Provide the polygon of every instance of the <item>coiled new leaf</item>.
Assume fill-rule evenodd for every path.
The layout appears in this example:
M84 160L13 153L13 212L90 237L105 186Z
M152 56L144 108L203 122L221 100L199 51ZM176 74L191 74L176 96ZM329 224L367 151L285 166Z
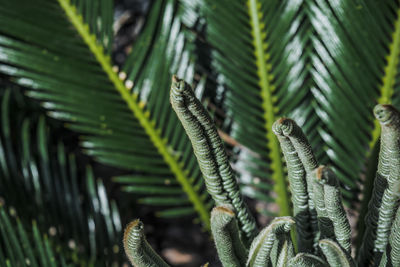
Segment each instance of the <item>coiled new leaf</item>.
M319 245L328 262L330 266L352 267L356 266L353 260L349 254L345 251L343 250L341 246L334 241L332 240L327 239L323 239L319 241Z
M205 179L208 191L215 201L218 206L228 204L233 206L238 219L240 228L249 242L256 234L256 227L254 219L243 200L237 183L227 157L224 147L215 127L212 120L200 102L195 96L193 91L188 84L174 76L172 80L170 99L172 106L185 129L190 139L201 170Z
M313 187L313 194L314 198L313 201L317 212L317 216L320 233L320 238L334 238L333 222L329 217L326 207L325 202L325 194L323 185L320 181L322 177L322 171L324 167L320 165L320 167L314 170L312 174L313 180L312 189Z
M393 266L400 266L400 208L397 208L396 218L393 224L391 234L389 238L390 250L389 249L391 260Z
M308 205L310 216L310 220L311 228L313 233L314 245L316 245L318 240L319 234L318 224L317 219L317 213L315 209L313 193L312 171L318 167L318 163L312 151L312 149L308 141L300 127L291 119L285 119L280 121L281 126L280 127L282 132L284 136L288 137L293 146L294 147L306 173L306 179L308 198Z
M389 159L389 174L387 178L387 186L383 194L381 208L380 208L378 224L375 244L375 249L381 252L385 249L387 243L394 217L396 208L398 203L400 188L400 144L399 140L400 136L400 113L391 106L379 105L375 107L374 112L381 125L381 143L387 148L387 152Z
M364 235L363 241L358 258L358 264L361 266L368 266L372 261L379 262L382 255L387 244L396 209L398 207L400 178L400 149L399 145L400 131L400 116L398 111L389 105L377 105L374 109L374 114L381 126L381 145L380 149L378 167L374 184L373 194L370 202L366 220L366 231Z
M327 263L325 262L320 258L314 255L306 253L299 253L293 258L289 261L288 266L289 267L326 267L327 265Z
M151 247L148 243L145 237L144 232L144 227L142 222L137 219L133 221L126 227L124 235L123 241L125 252L133 266L138 267L167 267L169 266Z
M224 267L238 267L245 266L247 258L247 250L241 240L239 235L239 231L233 210L233 208L229 206L219 206L214 208L211 214L211 228L214 239L220 260Z
M278 240L275 241L271 254L270 258L272 266L273 267L286 267L290 259L294 257L295 256L295 252L293 244L290 235L285 233L284 235L278 236Z
M396 217L394 222L392 226L391 233L389 238L389 242L382 257L379 267L394 266L400 266L400 208L398 208L396 213Z
M274 219L269 226L263 229L259 234L253 241L250 248L249 255L247 262L247 266L258 267L262 267L267 266L270 259L270 254L273 247L274 243L277 239L277 235L285 234L290 232L291 227L296 223L292 217L287 216L285 217L279 217Z
M309 198L307 190L306 174L302 163L290 139L283 134L282 125L289 119L281 118L274 123L272 128L279 141L287 164L289 185L292 195L293 211L297 227L296 227L298 246L300 252L312 251L313 245L313 232L308 222L310 221Z
M223 203L212 211L211 226L220 259L224 267L237 267L246 266L250 267L279 266L331 266L356 267L355 263L351 256L350 226L342 202L338 179L330 168L323 166L310 170L316 163L308 143L300 129L291 119L281 119L273 125L273 130L280 142L287 162L291 189L293 193L296 219L289 217L277 217L252 240L248 255L246 246L242 242L242 237L236 221L234 210L245 206L234 207L235 200L243 201L239 193L234 179L225 154L217 153L223 150L222 144L209 117L191 91L189 86L175 78L171 92L171 100L192 140L200 164L212 192L222 194L215 196L216 202ZM377 105L374 113L382 125L382 146L377 174L376 185L367 220L368 227L365 238L366 242L358 256L360 266L369 266L373 263L379 267L400 266L400 211L399 207L400 187L400 114L390 106ZM132 263L138 266L165 266L161 258L153 251L144 238L143 227L139 221L135 221L127 227L124 241L125 249ZM309 245L314 254L304 253L295 254L289 230L296 222L309 225L314 223L312 211L318 220L317 229L309 228L303 225L298 225L299 238L312 238L305 240L300 240L299 244ZM390 230L390 237L382 235ZM239 198L229 198L233 195Z
M334 235L336 240L345 251L350 254L351 252L351 231L349 222L347 218L346 213L343 206L342 201L340 190L337 178L331 169L323 166L317 169L317 178L319 183L323 185L323 190L324 204L326 209L326 213L333 228Z

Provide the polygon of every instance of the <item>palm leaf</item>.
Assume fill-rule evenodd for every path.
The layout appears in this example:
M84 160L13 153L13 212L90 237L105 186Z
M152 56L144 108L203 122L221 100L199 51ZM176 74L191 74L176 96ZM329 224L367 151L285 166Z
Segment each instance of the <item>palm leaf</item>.
M224 104L233 121L231 135L242 144L250 149L253 153L247 153L242 156L245 160L253 177L248 184L253 187L271 189L270 185L260 178L271 177L275 184L274 190L277 194L276 200L280 207L280 215L290 215L290 203L284 167L278 142L271 131L272 125L279 115L290 115L300 122L307 133L315 134L315 116L311 107L310 92L297 90L309 84L308 77L309 52L307 48L309 41L308 23L301 24L306 14L301 4L293 4L277 1L243 1L232 3L228 1L209 1L207 8L207 37L209 41L215 48L213 52L213 64L219 75L218 79L229 88L226 92ZM294 108L300 106L302 112L293 112Z
M170 107L166 95L169 90L169 80L172 72L176 72L190 82L194 76L193 61L189 36L181 34L180 11L176 1L155 1L146 27L127 61L123 72L116 73L109 56L108 44L112 41L109 9L110 1L59 1L43 0L34 3L30 1L20 0L7 2L0 11L1 25L13 25L13 28L0 26L0 71L10 76L14 82L32 89L28 92L30 96L41 100L49 115L68 122L68 127L83 134L82 144L87 154L93 156L100 162L132 171L140 176L127 176L116 180L130 183L123 188L128 191L155 194L158 198L143 201L160 204L160 197L165 195L184 200L176 209L163 211L166 216L197 213L202 223L208 228L210 201L205 191L195 159L191 151L188 140ZM41 8L36 12L27 12L27 10L37 10L37 6ZM164 179L165 183L160 185L159 178ZM142 186L143 178L148 180Z
M342 7L336 6L328 2L321 1L317 7L313 7L313 26L319 35L319 40L315 40L314 46L318 48L314 63L316 67L312 74L316 87L313 91L318 102L318 107L316 111L326 127L318 130L329 147L326 152L333 163L337 173L346 190L341 191L347 198L351 197L352 192L357 189L357 181L364 165L366 148L371 136L372 109L378 96L376 89L379 82L379 77L384 63L383 59L387 43L381 30L373 20L379 15L370 5L369 1L358 3L348 3ZM329 23L320 21L322 14L330 18L338 17ZM341 25L354 25L346 29ZM368 27L368 33L361 30ZM339 53L338 47L344 47ZM350 14L346 16L338 14ZM374 7L379 11L379 7Z
M386 101L393 93L393 88L380 84L382 80L392 84L398 68L398 52L396 22L398 3L394 1L373 2L369 1L348 2L340 1L272 1L250 0L232 3L228 1L206 1L207 37L213 48L213 65L218 74L218 81L226 87L224 105L232 119L232 136L256 154L247 152L243 157L248 162L249 170L253 177L249 183L251 187L268 188L263 179L269 176L274 182L277 201L281 208L281 214L288 214L289 210L284 167L276 140L271 133L271 125L278 116L290 116L300 123L322 164L331 164L343 186L342 191L346 200L355 200L359 191L360 174L364 167L365 158L372 133L372 109L380 95L386 96L379 101ZM385 58L388 54L388 63L385 69ZM268 170L268 174L263 174L262 170Z
M54 141L54 133L51 133L44 118L28 108L27 102L16 90L5 90L1 100L0 171L0 194L6 205L17 212L19 219L25 225L33 220L37 222L39 231L47 231L65 258L75 262L102 263L123 262L119 249L122 228L116 201L108 199L105 187L100 179L95 180L91 167L87 165L85 173L78 172L82 168L77 164L75 155L67 152L60 138Z
M367 7L368 11L376 13L374 25L381 25L381 33L385 44L380 55L384 55L383 66L381 71L376 75L381 79L375 86L378 90L377 103L382 104L391 103L398 108L400 107L399 99L400 85L400 35L400 8L399 3L387 1L382 3L368 3ZM375 119L367 153L367 162L366 177L364 182L363 199L361 205L359 218L363 218L367 215L369 200L371 199L379 153L380 141L379 143L380 129L379 122ZM365 223L363 219L357 221L357 228L359 232L357 243L357 247L361 247L362 238L365 228Z
M379 88L379 97L377 102L380 104L391 104L393 100L392 98L396 91L398 92L399 81L398 80L400 64L399 65L400 57L400 7L394 3L391 5L385 5L382 14L386 14L390 23L386 25L385 30L386 36L386 42L389 43L388 49L390 49L386 55L386 60L383 75L380 76L381 80ZM374 128L372 134L372 139L370 143L370 150L376 145L380 135L380 130L379 123L376 119L374 122ZM397 100L398 96L394 99ZM374 9L374 6L370 7Z

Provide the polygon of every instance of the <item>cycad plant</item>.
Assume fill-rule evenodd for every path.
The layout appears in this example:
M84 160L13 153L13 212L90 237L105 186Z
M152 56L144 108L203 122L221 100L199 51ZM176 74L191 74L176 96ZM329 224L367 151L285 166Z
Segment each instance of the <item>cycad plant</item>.
M400 210L398 205L400 198L400 113L390 105L377 105L374 110L375 116L381 125L381 144L378 167L373 194L366 219L367 227L356 261L352 257L350 224L343 206L338 180L331 168L319 166L309 143L299 126L292 119L282 118L273 123L273 131L278 138L284 154L288 169L288 177L294 212L293 217L277 217L266 227L258 233L252 216L244 202L234 177L221 141L210 117L196 97L188 84L174 76L171 91L171 103L179 117L192 143L194 151L205 179L208 191L217 205L211 213L211 229L220 260L225 267L253 266L257 267L274 266L298 266L302 267L315 266L400 266L400 227ZM138 267L159 266L169 266L149 245L145 239L143 225L138 219L126 226L124 237L125 252L133 265ZM296 235L289 235L294 226Z
M49 251L63 252L67 263L109 265L123 262L118 243L121 221L149 207L158 218L177 219L187 216L211 234L210 213L213 206L232 198L234 211L245 206L243 198L250 198L257 212L254 220L248 213L236 214L239 225L246 226L243 241L247 246L257 233L254 229L255 221L265 215L292 216L299 209L290 200L288 173L279 144L280 136L275 136L272 127L277 118L285 116L294 119L303 130L319 164L329 165L337 177L345 205L359 212L361 218L365 217L371 196L378 159L380 127L370 111L377 103L399 105L400 5L398 0L283 0L151 0L143 28L134 42L123 49L127 59L118 65L112 56L117 52L114 45L119 36L120 21L114 6L126 1L100 0L1 0L0 5L0 92L3 109L12 111L1 113L0 164L1 171L0 198L4 211L19 219L29 236L34 219L41 237L49 232ZM227 167L227 191L214 200L208 193L193 149L181 123L168 102L170 77L174 73L189 82L218 125L218 133L228 145L229 157L222 167L232 164L233 168ZM5 238L0 241L0 251L10 248L5 258L17 259L18 246ZM366 225L362 219L357 222L358 238L356 242L360 248ZM112 168L111 175L102 175L103 167ZM262 207L262 203L280 208L274 211ZM126 208L135 201L135 209ZM296 201L306 201L304 195ZM215 187L214 196L220 193ZM26 210L26 203L33 206Z

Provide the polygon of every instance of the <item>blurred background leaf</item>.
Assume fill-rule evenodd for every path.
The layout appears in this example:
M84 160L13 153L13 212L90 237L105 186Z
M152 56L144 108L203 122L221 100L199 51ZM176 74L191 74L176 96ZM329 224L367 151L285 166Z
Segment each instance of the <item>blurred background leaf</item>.
M46 233L51 240L46 242L45 248L62 254L67 262L91 264L97 263L110 265L114 262L123 262L125 258L122 253L121 241L122 235L122 225L116 201L110 198L102 180L95 178L91 166L77 162L77 156L66 148L62 140L63 135L50 130L44 117L32 107L30 109L25 97L20 94L18 88L4 90L1 99L0 175L0 194L1 204L6 206L14 217L18 216L18 228L26 228L35 220L34 232L35 240L44 234L37 233ZM8 253L11 266L15 266L13 260L19 260L18 256ZM0 241L6 247L10 241L15 242L12 236ZM9 223L4 222L4 231L8 233ZM16 249L16 245L12 245L12 250Z
M2 25L17 25L14 29L0 27L1 36L0 53L7 56L1 58L0 71L10 76L13 82L29 88L28 95L42 101L42 106L48 110L48 115L67 122L67 127L83 134L81 143L86 153L103 163L129 171L135 171L134 176L115 177L114 181L124 183L123 190L146 195L142 202L147 204L169 206L157 214L166 217L176 217L195 214L205 228L209 229L209 210L212 204L205 190L196 161L191 149L190 143L169 104L168 95L171 75L176 73L190 82L194 77L192 47L187 40L190 36L180 33L182 27L180 19L181 12L176 1L158 1L154 3L142 34L137 41L121 72L117 71L118 67L113 67L109 53L108 44L112 39L110 17L112 13L110 1L54 1L42 0L37 15L41 18L30 21L29 13L39 4L23 0L9 2L3 6L0 16L3 21ZM201 82L196 90L201 93ZM14 21L15 17L19 17L18 24Z
M32 229L24 225L17 219L13 219L5 212L3 207L0 207L0 232L2 233L1 248L4 247L5 252L3 255L3 248L0 252L0 262L1 266L68 266L62 254L57 254L47 236L42 236L39 231L35 222L32 225Z

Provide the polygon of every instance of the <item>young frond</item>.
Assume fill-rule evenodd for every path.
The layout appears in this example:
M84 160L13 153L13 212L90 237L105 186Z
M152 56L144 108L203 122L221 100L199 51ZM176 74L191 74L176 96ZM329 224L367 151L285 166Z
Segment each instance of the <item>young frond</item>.
M224 158L223 148L212 122L205 109L195 97L189 85L173 76L171 92L171 102L191 140L209 191L218 205L211 213L211 227L219 257L224 267L241 267L290 266L307 267L311 266L352 267L357 266L351 255L351 234L350 225L344 208L338 179L333 171L328 167L318 165L307 139L301 129L292 119L280 119L273 124L273 131L277 136L285 156L289 171L289 180L294 206L295 217L277 217L255 237L251 239L241 228L241 213L249 211L238 206L229 197L229 190L224 188L227 183L234 190L236 182L228 176L229 180L221 174L227 174ZM377 183L367 219L367 229L363 244L357 259L359 266L398 266L399 258L396 252L400 250L398 225L400 196L398 192L400 176L400 113L391 105L377 105L373 111L382 126L381 147L377 175L383 183ZM133 263L142 266L145 259L159 259L150 248L151 253L139 248L147 246L144 240L142 225L136 220L126 227L124 240L127 253ZM295 226L297 233L297 254L292 243L291 231ZM158 266L152 262L148 261L148 266ZM298 204L304 202L304 207ZM244 244L250 244L249 249ZM307 228L303 224L310 224Z

